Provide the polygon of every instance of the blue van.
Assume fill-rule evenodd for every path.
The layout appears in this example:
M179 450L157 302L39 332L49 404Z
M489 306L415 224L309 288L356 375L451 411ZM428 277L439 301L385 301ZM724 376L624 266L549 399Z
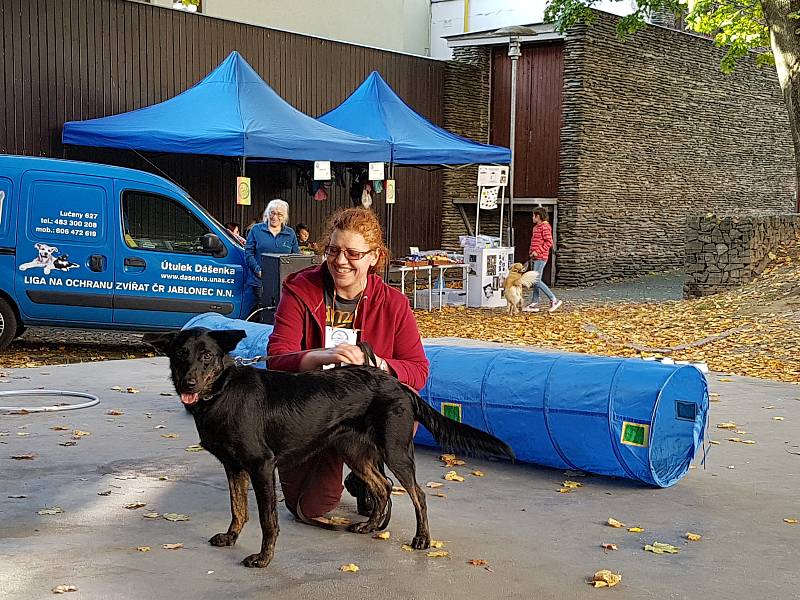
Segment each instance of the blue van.
M0 160L0 349L6 346L29 325L128 330L160 330L180 327L195 314L213 311L234 318L241 318L246 268L243 246L215 219L178 186L158 176L131 169L56 159L1 155Z

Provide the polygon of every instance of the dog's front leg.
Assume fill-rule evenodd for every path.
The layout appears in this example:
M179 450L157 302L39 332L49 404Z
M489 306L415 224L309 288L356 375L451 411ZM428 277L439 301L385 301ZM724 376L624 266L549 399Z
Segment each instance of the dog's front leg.
M249 476L245 470L237 470L225 464L225 468L229 486L231 511L231 522L227 532L214 535L209 541L210 544L216 546L231 546L235 544L240 532L248 519L248 492Z
M260 553L249 555L242 561L245 566L262 568L268 566L274 556L274 549L279 529L277 518L275 482L275 462L273 458L250 470L250 475L258 506L259 518L262 531L262 544Z

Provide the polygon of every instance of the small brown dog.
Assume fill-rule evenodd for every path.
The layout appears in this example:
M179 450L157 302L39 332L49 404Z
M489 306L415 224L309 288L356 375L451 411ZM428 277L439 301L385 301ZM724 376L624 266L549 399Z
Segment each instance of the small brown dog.
M507 313L513 315L522 312L523 294L523 288L531 288L535 283L539 281L539 274L535 271L530 271L524 272L524 266L520 263L514 263L511 267L509 273L505 279L504 284L505 296L507 304Z

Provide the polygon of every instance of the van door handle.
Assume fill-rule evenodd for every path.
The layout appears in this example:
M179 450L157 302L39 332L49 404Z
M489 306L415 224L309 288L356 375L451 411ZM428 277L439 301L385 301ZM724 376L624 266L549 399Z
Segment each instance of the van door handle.
M146 262L142 259L137 257L129 257L124 259L124 266L129 267L136 267L143 268L146 266Z
M89 258L89 267L91 271L96 272L102 272L106 270L106 257L102 255L91 255Z

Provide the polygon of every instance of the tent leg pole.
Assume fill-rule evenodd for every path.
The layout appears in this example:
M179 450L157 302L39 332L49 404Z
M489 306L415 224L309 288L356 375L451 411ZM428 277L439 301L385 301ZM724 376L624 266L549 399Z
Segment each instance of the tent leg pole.
M240 159L240 173L243 178L246 172L246 157L242 156ZM243 231L246 226L244 220L244 205L241 205L240 214L240 223L241 231ZM238 194L238 188L237 190L237 196ZM251 197L251 203L252 201L252 195Z

